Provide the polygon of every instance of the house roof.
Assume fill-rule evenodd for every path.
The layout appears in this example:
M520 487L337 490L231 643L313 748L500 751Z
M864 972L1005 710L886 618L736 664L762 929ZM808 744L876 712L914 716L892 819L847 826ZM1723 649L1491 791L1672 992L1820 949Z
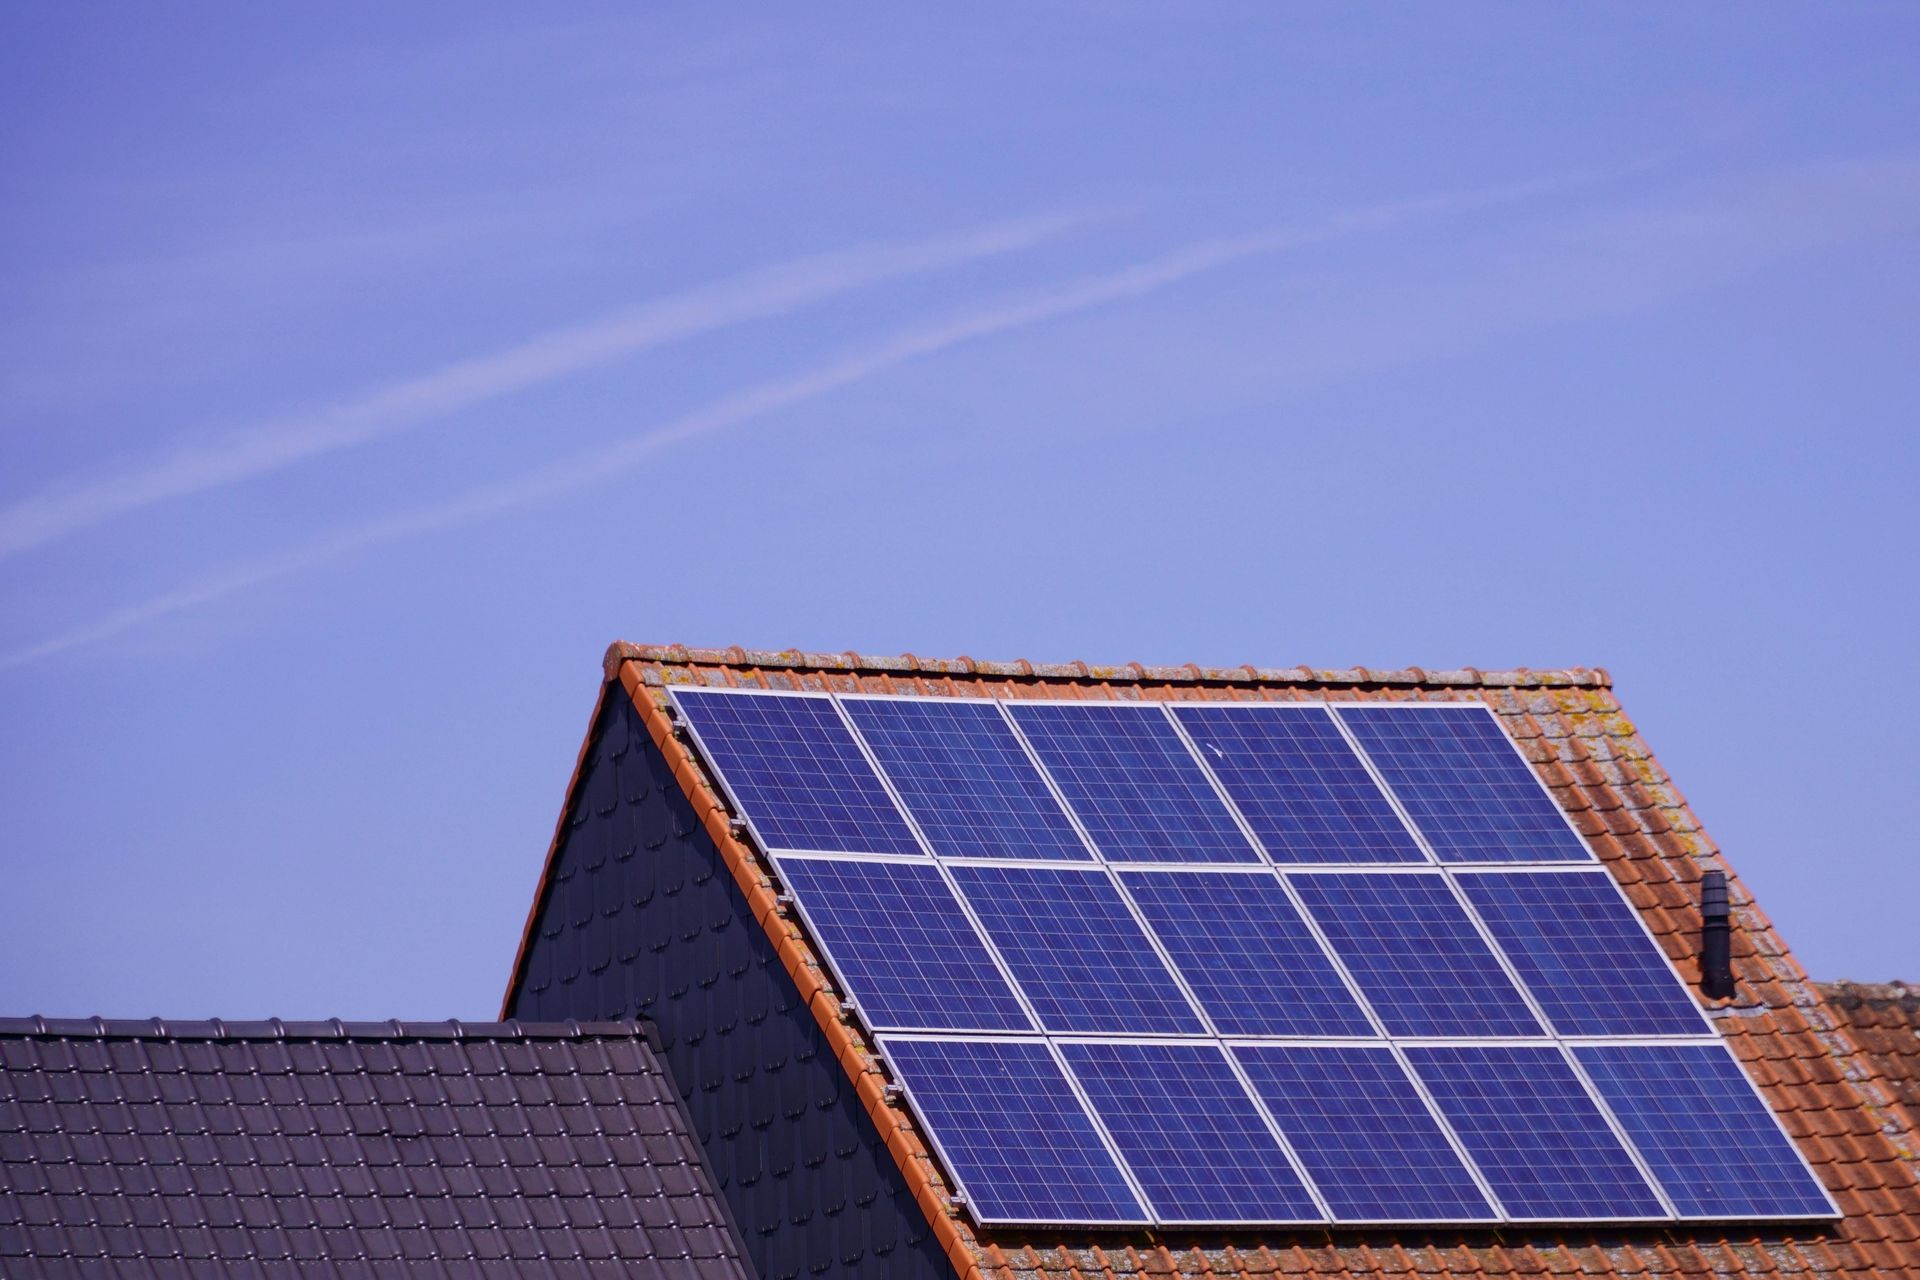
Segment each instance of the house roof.
M1059 664L618 645L606 654L606 679L632 701L853 1083L960 1275L1005 1277L1160 1276L1582 1274L1586 1275L1865 1274L1920 1266L1920 1188L1908 1158L1917 1147L1914 1118L1894 1102L1883 1064L1848 1036L1845 1020L1805 975L1625 715L1603 670L1396 670ZM1704 870L1727 871L1735 914L1735 997L1702 1003L1845 1212L1837 1224L1764 1228L1685 1224L1646 1228L1194 1233L1163 1231L1071 1235L1067 1232L976 1228L965 1215L911 1115L891 1103L876 1047L842 1010L820 955L801 926L779 909L771 866L736 833L716 782L677 736L665 709L665 690L673 684L960 697L1203 700L1481 700L1493 708L1687 979L1697 979L1698 882Z
M0 1019L0 1275L166 1277L224 1274L300 1277L635 1276L740 1280L750 1274L673 1088L643 1029L631 1023L579 1024L105 1022L101 1020Z
M1892 1104L1902 1110L1913 1131L1920 1132L1920 989L1902 982L1874 984L1843 981L1817 984L1831 1009L1843 1023L1848 1034L1873 1072L1874 1082L1886 1090ZM1920 1145L1908 1145L1909 1157L1920 1163Z

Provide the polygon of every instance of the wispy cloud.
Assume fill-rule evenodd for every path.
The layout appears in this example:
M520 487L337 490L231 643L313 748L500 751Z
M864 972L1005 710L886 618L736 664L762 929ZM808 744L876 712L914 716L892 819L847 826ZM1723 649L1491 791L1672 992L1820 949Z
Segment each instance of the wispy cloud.
M872 246L814 256L663 298L622 314L548 333L506 349L462 361L382 387L327 409L264 425L148 463L82 481L55 484L0 511L0 559L136 510L272 473L309 459L422 425L501 396L631 357L646 350L739 323L772 318L856 289L1029 248L1089 221L1096 214L1073 212L1008 221L911 244Z
M1473 210L1620 177L1645 166L1627 169L1587 171L1545 179L1449 193L1369 207L1314 224L1199 242L1136 265L1035 290L941 321L903 331L872 346L799 375L754 385L638 434L561 459L501 483L331 534L290 551L234 565L185 587L111 613L91 623L0 656L2 670L110 639L148 623L400 538L453 527L545 502L618 477L671 446L730 428L838 390L907 363L970 343L1140 296L1235 263L1418 220Z

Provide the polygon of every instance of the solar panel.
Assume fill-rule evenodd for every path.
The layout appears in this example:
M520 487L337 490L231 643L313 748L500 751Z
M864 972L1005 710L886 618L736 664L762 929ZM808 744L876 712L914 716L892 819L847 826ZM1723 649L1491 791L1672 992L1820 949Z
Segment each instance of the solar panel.
M1614 882L1569 827L1495 717L1479 704L1069 703L780 694L701 688L671 690L699 751L778 869L836 982L875 1033L943 1164L983 1223L1087 1227L1407 1224L1833 1217L1832 1205Z
M1089 851L994 702L948 699L848 698L841 703L935 852L948 856L1089 859Z
M953 864L950 870L1048 1031L1135 1034L1203 1033L1205 1028L1106 874L1097 870L977 864Z
M1698 1035L1710 1029L1702 1014L1606 871L1586 872L1505 872L1461 875L1461 888L1557 1031L1564 1035Z
M793 694L751 694L675 689L671 695L686 718L701 750L766 848L904 854L923 850L828 697Z
M903 862L782 856L778 861L781 875L797 899L804 916L855 999L869 1025L877 1029L1034 1030L1016 996L938 868L932 861Z
M1722 1044L1582 1046L1573 1052L1682 1216L1716 1218L1831 1217L1836 1210L1751 1084L1739 1064Z
M1074 1043L1062 1044L1063 1055L1143 1191L1157 1219L1163 1223L1324 1222L1325 1218L1218 1045L1206 1044Z
M1436 854L1445 862L1521 862L1592 861L1592 854L1573 831L1531 767L1489 711L1481 704L1342 705L1335 712L1360 744Z
M1383 1046L1260 1046L1236 1046L1234 1054L1337 1219L1354 1223L1488 1221L1498 1217L1416 1088L1390 1050Z
M1290 881L1390 1034L1398 1036L1461 1037L1540 1035L1542 1028L1440 873L1306 873L1290 875Z
M1559 1050L1551 1046L1409 1046L1404 1052L1511 1218L1541 1221L1664 1218L1669 1215Z
M1257 862L1261 860L1182 739L1157 705L1102 703L1057 704L1010 702L1007 709L1100 851L1109 859L1166 862Z
M1272 860L1284 863L1373 862L1423 862L1427 859L1324 705L1270 704L1183 704L1173 711Z
M1269 871L1141 871L1121 872L1122 883L1223 1036L1365 1036L1373 1034L1372 1025L1278 881Z
M924 1121L943 1160L960 1185L974 1214L983 1222L1028 1223L1142 1224L1150 1220L1047 1047L1036 1041L882 1038L882 1045Z

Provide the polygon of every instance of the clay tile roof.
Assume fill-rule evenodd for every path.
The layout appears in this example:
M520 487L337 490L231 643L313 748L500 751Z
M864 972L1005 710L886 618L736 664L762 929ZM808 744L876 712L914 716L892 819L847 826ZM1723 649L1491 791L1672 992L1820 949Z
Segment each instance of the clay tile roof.
M510 1277L631 1275L738 1280L748 1275L733 1229L647 1035L635 1024L253 1023L70 1020L0 1019L0 1276L188 1277L205 1275ZM563 1122L564 1143L541 1140Z
M1889 1103L1903 1112L1908 1126L1920 1133L1920 988L1901 982L1875 984L1844 981L1818 984L1820 991L1871 1069L1871 1073L1887 1091ZM1920 1160L1920 1146L1913 1153Z
M1655 1276L1920 1274L1920 1187L1913 1116L1888 1104L1896 1065L1910 1089L1915 1061L1848 1039L1861 1008L1837 1009L1801 969L1621 708L1605 670L1405 670L1109 665L634 645L620 641L605 656L610 691L628 695L861 1095L958 1272L965 1278L1348 1276ZM1481 700L1491 706L1634 902L1685 978L1697 979L1698 882L1704 869L1727 871L1735 918L1735 996L1707 1008L1846 1214L1839 1222L1798 1228L1673 1224L1652 1228L1200 1234L1143 1231L1134 1237L976 1228L957 1208L909 1113L887 1105L872 1066L878 1056L858 1026L840 1017L838 998L805 933L782 923L768 866L732 829L718 787L671 728L664 689L683 684L966 697L1205 700Z

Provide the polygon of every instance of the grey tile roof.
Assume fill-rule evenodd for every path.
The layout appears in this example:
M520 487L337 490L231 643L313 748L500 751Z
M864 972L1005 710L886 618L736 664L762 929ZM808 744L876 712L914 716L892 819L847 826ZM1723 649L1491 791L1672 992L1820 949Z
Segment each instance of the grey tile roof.
M33 1277L553 1277L741 1278L751 1274L667 1074L643 1028L631 1023L572 1024L103 1022L0 1018L0 1277Z

